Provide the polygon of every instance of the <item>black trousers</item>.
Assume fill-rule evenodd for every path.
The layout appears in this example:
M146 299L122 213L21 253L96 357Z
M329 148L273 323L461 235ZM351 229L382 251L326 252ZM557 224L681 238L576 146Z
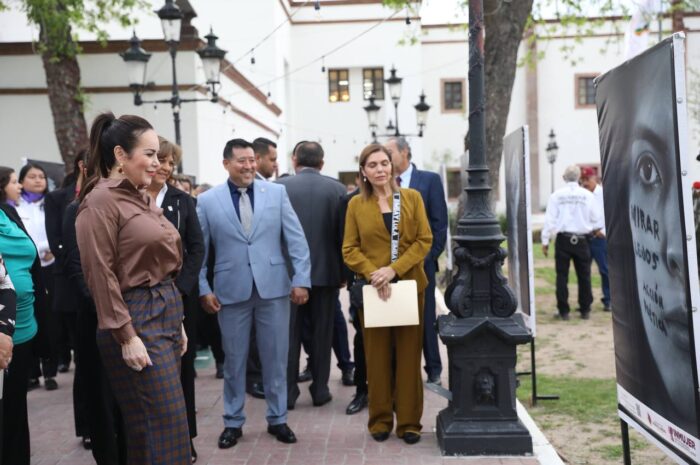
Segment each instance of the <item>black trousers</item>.
M216 314L210 314L206 312L200 307L198 322L198 328L197 328L199 337L197 342L203 345L210 347L214 358L217 364L223 364L224 362L225 355L223 351L221 340L221 334L218 321L218 318Z
M76 346L77 338L77 332L78 316L77 312L63 312L59 314L65 324L64 328L69 328L71 340L71 347L75 349L74 365L75 367L73 385L73 408L75 427L75 432L77 437L90 437L90 423L88 417L88 411L89 407L86 400L87 399L86 384L83 380L86 375L86 369L79 369L81 362Z
M195 370L197 322L197 318L200 312L199 305L198 290L191 294L183 297L184 315L183 325L188 338L188 346L186 351L181 360L181 382L185 401L190 438L197 437L197 431L195 395Z
M96 343L97 315L89 309L90 304L86 303L87 308L78 312L76 322L76 381L82 385L82 390L85 394L84 400L92 445L92 455L98 465L125 465L127 456L126 437L121 414L106 376Z
M354 382L357 394L363 393L368 394L367 377L367 371L365 355L364 344L361 321L361 314L362 310L351 305L349 313L352 319L352 324L355 330L355 335L353 341L353 356L355 361Z
M76 315L75 311L66 311L57 311L58 323L60 326L58 343L57 344L57 358L58 364L64 364L69 365L72 359L71 352L75 346L75 323Z
M27 381L33 358L33 345L31 340L27 342L13 346L12 360L5 375L3 393L2 442L2 458L1 463L7 465L30 465L30 436L28 423L27 402Z
M324 401L330 394L328 383L330 372L334 314L337 287L312 286L307 303L300 306L290 305L290 341L287 377L288 387L288 405L294 405L299 395L297 379L301 346L301 334L303 322L302 317L306 312L310 318L311 332L309 363L312 379L309 388L313 401Z
M591 286L591 259L590 248L588 240L579 237L578 242L573 244L570 235L559 233L556 238L555 267L556 265L556 294L558 311L562 315L568 314L570 310L568 302L568 278L570 262L573 260L575 270L578 282L578 294L579 310L582 314L590 311L590 307L593 300Z
M34 307L38 328L38 332L33 341L33 348L34 358L33 365L28 374L28 378L38 378L42 376L45 378L53 378L57 375L57 371L60 341L62 337L62 328L60 315L52 310L52 304L54 281L54 264L41 268L42 276L47 290L46 303L46 307L38 306Z
M334 313L333 338L332 348L338 362L337 366L343 372L354 368L354 364L351 359L348 338L347 324L342 310L339 298L339 288L336 291L336 299Z

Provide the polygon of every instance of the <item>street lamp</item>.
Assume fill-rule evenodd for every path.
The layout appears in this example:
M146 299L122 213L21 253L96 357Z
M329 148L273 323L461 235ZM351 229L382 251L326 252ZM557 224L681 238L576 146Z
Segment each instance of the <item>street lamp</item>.
M173 0L165 0L165 5L156 12L161 21L165 41L169 44L176 44L180 41L181 25L183 14L177 5L175 5Z
M430 106L425 101L426 96L423 91L419 98L419 102L414 107L416 111L418 128L419 128L419 137L423 137L423 129L427 123L427 116Z
M418 134L402 134L399 128L398 111L398 107L401 96L402 86L402 78L397 76L397 70L392 66L390 73L390 77L384 80L388 87L389 94L394 106L395 114L394 121L390 120L389 125L386 126L387 134L376 134L377 124L377 115L380 108L375 102L375 95L370 96L370 104L364 107L370 121L369 126L373 139L376 142L378 136L383 137L415 136L422 137L424 128L427 122L427 116L430 106L425 101L425 95L423 91L419 98L419 102L415 105Z
M373 138L373 141L376 142L376 130L378 126L377 122L378 116L378 112L380 108L375 102L375 97L371 96L369 99L369 104L363 108L365 109L367 115L369 127Z
M180 107L182 103L205 101L218 102L217 86L220 82L220 75L221 63L226 53L216 45L217 36L212 31L206 36L207 44L197 51L202 61L204 72L211 96L210 98L204 98L184 99L180 98L177 80L176 65L177 48L180 41L180 37L183 15L179 7L171 0L165 0L165 4L156 12L160 18L165 42L167 43L172 65L172 87L170 98L146 101L142 97L142 93L146 89L145 76L146 68L151 55L141 48L141 40L134 33L130 41L130 49L120 54L127 66L130 87L134 95L134 105L139 106L145 103L169 103L172 107L175 130L175 142L181 146L180 115ZM181 164L177 170L182 171Z
M547 158L551 168L551 194L554 190L554 164L557 158L559 148L556 141L555 136L553 129L551 129L549 136L549 140L548 144L546 148Z

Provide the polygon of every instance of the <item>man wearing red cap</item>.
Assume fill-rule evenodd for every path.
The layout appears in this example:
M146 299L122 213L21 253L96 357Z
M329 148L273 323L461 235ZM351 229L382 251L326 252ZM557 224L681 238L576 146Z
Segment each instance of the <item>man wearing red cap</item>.
M603 296L602 300L605 311L610 311L610 291L608 275L607 256L607 246L603 200L603 190L601 185L597 182L598 176L595 170L591 167L583 167L581 170L581 186L593 193L595 200L595 204L598 210L598 221L595 225L596 229L589 243L592 258L597 264L601 277Z

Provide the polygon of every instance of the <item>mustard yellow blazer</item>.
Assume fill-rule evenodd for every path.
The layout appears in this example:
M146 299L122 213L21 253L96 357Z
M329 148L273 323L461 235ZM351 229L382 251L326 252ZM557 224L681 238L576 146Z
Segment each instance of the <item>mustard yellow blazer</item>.
M432 234L420 193L416 190L401 188L400 192L401 200L401 215L399 225L399 256L397 261L391 265L391 242L390 233L386 227L375 194L366 200L361 194L354 197L349 202L346 217L343 246L343 258L349 268L369 281L371 273L384 266L391 266L401 280L416 280L418 291L423 291L427 286L428 281L423 268L424 259L429 252L432 244Z

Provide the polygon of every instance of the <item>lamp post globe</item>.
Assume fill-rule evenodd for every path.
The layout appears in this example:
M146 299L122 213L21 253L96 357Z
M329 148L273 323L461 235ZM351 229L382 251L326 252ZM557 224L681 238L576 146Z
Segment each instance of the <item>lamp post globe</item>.
M430 107L425 101L426 97L424 92L422 92L419 98L419 101L414 107L416 111L416 117L418 128L419 137L423 137L423 130L427 123L427 118Z
M375 102L375 97L373 96L369 98L369 103L364 108L367 114L368 122L370 130L374 131L377 127L378 113L380 108Z
M390 77L385 80L385 82L389 88L389 93L391 98L394 103L396 103L400 100L401 94L402 78L398 77L396 74L397 71L393 65L390 71Z
M554 132L552 128L549 135L549 141L546 150L548 161L551 164L555 164L557 157L559 148L555 138L556 137Z
M212 101L217 101L216 85L220 83L220 78L221 64L227 52L216 45L217 36L210 30L209 34L206 35L207 43L204 47L198 50L197 53L199 55L202 62L207 83L211 86L212 95L213 95Z
M548 162L550 163L551 181L551 188L550 193L554 191L555 178L554 177L554 164L557 158L559 148L555 138L555 134L552 128L549 135L549 141L546 150Z
M135 104L140 106L140 91L144 88L147 64L152 54L146 52L141 46L141 41L136 35L135 30L130 41L130 47L125 52L119 53L126 64L128 73L129 85L135 95Z
M180 41L181 26L183 15L179 7L174 2L174 0L165 0L165 5L163 6L156 12L161 21L161 25L163 30L164 39L168 44L177 43Z

